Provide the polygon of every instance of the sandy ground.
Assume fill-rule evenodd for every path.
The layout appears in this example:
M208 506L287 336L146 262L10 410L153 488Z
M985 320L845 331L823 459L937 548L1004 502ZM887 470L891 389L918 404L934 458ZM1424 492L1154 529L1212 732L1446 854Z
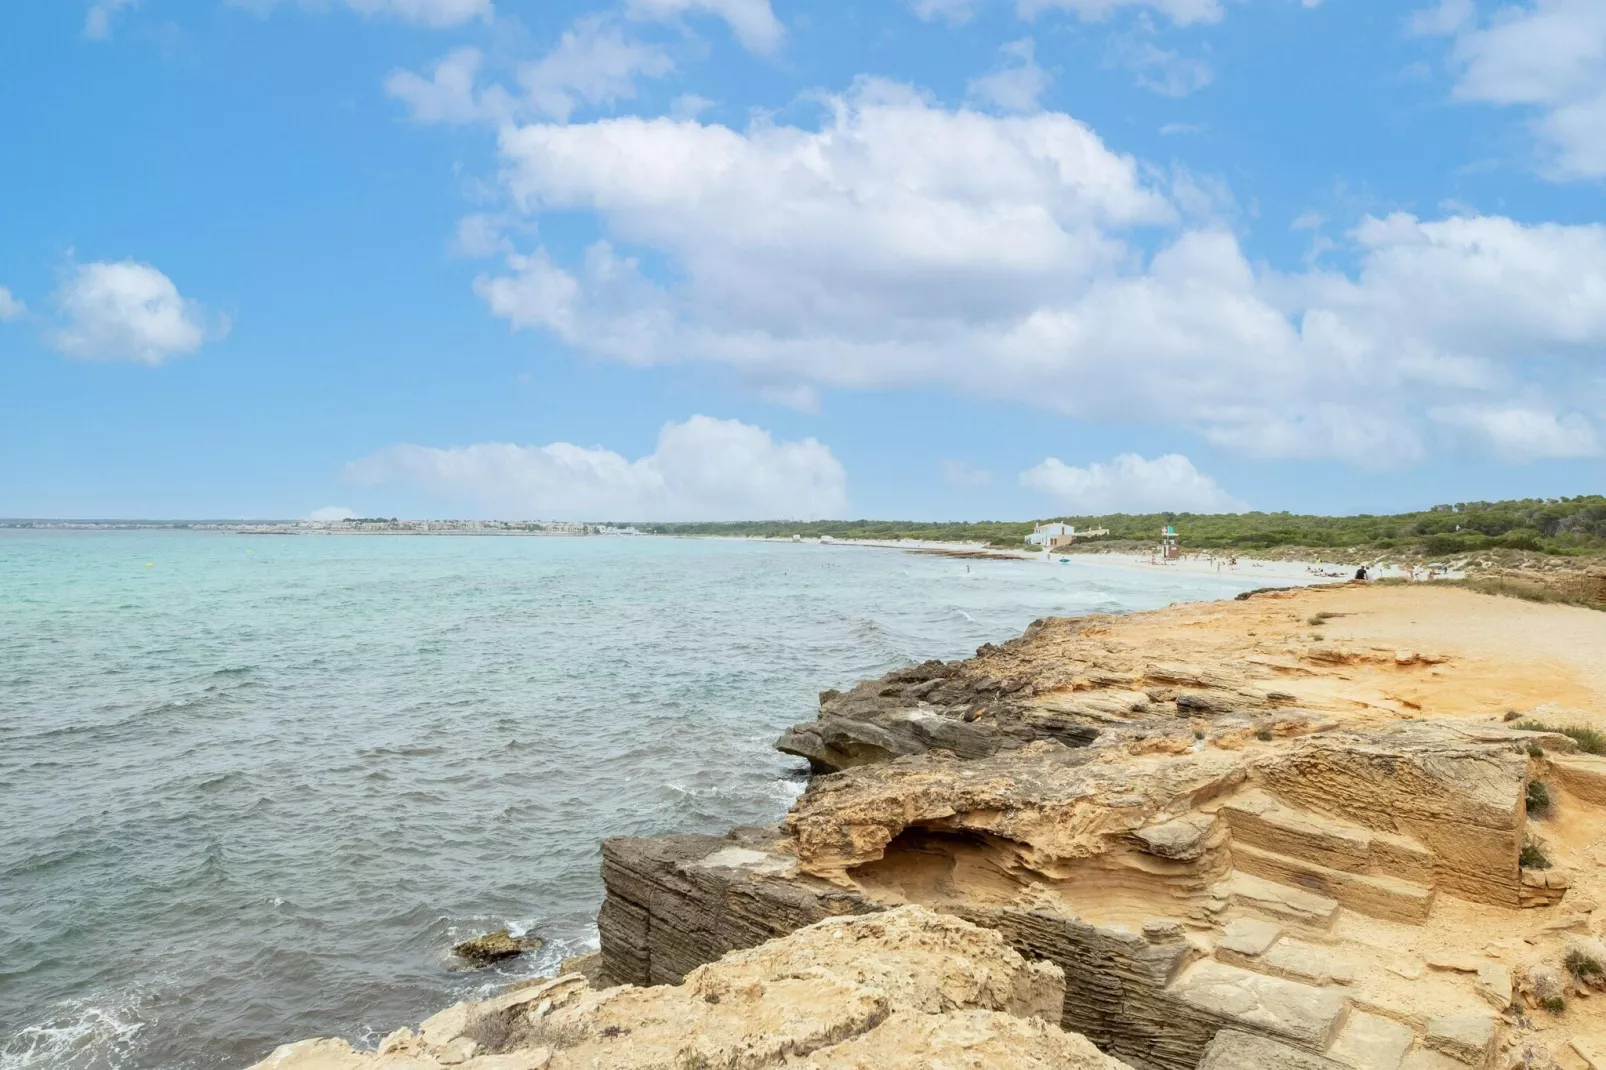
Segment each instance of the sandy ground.
M1078 563L1123 568L1165 569L1192 574L1238 575L1266 579L1269 585L1310 584L1352 579L1356 566L1318 560L1264 560L1242 555L1190 553L1175 561L1165 561L1149 554L1112 552L1051 553L1031 548L1007 549L983 544L904 539L900 540L844 539L826 540L809 538L803 543L850 548L855 547L889 549L938 555L991 558L1056 564L1062 556ZM1395 566L1373 566L1371 578L1412 578L1411 571ZM1436 578L1459 579L1464 574L1448 570ZM788 538L765 538L756 541L788 543ZM1427 581L1426 569L1418 569L1414 578Z

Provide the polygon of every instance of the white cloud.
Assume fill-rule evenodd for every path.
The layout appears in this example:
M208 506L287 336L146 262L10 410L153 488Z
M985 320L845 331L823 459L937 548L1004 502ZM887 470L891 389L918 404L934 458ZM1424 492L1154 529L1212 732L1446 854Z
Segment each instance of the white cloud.
M1181 98L1208 86L1214 79L1214 71L1204 59L1184 56L1174 51L1160 48L1150 40L1129 36L1113 38L1107 48L1106 64L1132 71L1139 86L1168 97Z
M576 262L560 262L544 249L513 253L475 284L495 315L593 353L643 365L699 360L722 363L769 396L828 388L932 387L1023 402L1077 417L1121 416L1185 428L1247 455L1338 458L1376 467L1415 463L1429 448L1428 406L1486 405L1541 379L1560 391L1606 348L1606 226L1524 225L1502 217L1368 218L1339 239L1357 267L1286 274L1250 263L1232 233L1210 219L1184 187L1109 149L1085 126L1058 112L1006 117L943 108L905 87L868 80L827 103L818 128L756 122L744 131L692 121L628 118L504 128L500 144L509 211L536 220L546 211L594 213L605 235Z
M1429 409L1430 419L1471 434L1486 450L1500 459L1519 463L1542 459L1595 457L1601 454L1600 442L1590 422L1577 412L1560 415L1547 410L1524 407L1484 407L1463 406Z
M197 303L183 297L169 277L149 264L126 260L75 265L57 296L61 323L53 333L53 345L64 354L75 357L131 361L157 365L173 357L196 351L210 337L220 337L228 332L228 322L220 317L209 326L206 311Z
M910 0L911 10L923 21L943 20L957 26L970 21L983 0Z
M340 0L350 9L368 17L385 17L434 28L446 28L459 26L476 19L489 20L494 13L491 0ZM264 15L270 12L285 0L225 0L232 6L241 7ZM316 9L324 5L314 0L302 0L302 6Z
M478 48L462 47L452 51L433 64L427 78L411 71L399 70L390 73L385 83L387 94L406 103L415 121L426 123L464 123L510 117L512 103L504 91L494 90L487 93L478 90L476 84L483 57Z
M481 259L512 252L514 247L507 233L510 221L495 215L475 213L459 219L451 249L455 254L472 259Z
M562 35L558 44L544 59L520 68L518 79L534 109L564 121L581 103L596 106L634 97L637 77L661 77L675 68L662 48L627 39L616 25L601 19L582 19Z
M346 506L326 506L312 510L305 519L315 522L329 523L358 517L358 513Z
M1070 466L1053 457L1020 474L1021 485L1048 495L1071 514L1096 515L1120 512L1143 513L1171 511L1205 513L1244 512L1248 505L1223 491L1212 478L1198 471L1188 458L1179 454L1168 454L1149 460L1135 453L1123 453L1107 464L1096 462L1084 467Z
M1476 6L1473 0L1442 0L1433 6L1413 12L1407 19L1408 32L1422 36L1451 35L1472 24L1476 18Z
M1043 11L1056 9L1068 11L1087 21L1103 21L1125 8L1137 8L1161 13L1178 25L1215 22L1224 17L1225 12L1221 0L1019 0L1018 8L1023 17L1030 18Z
M0 322L13 320L22 317L27 311L26 305L19 299L15 297L7 287L0 286Z
M811 438L793 442L776 442L768 431L744 423L698 415L663 427L654 453L633 461L602 447L586 448L562 442L539 447L494 443L447 449L410 445L394 446L347 465L347 477L365 484L404 483L435 499L466 505L495 517L608 520L808 519L841 516L847 509L846 474L828 447Z
M1028 37L1004 45L1000 50L1004 56L1004 63L992 73L970 80L967 84L967 95L991 104L1004 111L1027 113L1039 110L1039 98L1047 89L1051 81L1050 75L1035 63L1034 42Z
M628 0L628 12L637 17L663 19L676 17L689 11L705 12L724 19L744 46L753 52L768 53L774 51L785 37L784 28L773 13L769 0Z
M1554 179L1606 179L1606 74L1606 5L1597 0L1540 0L1503 7L1481 26L1471 0L1445 0L1413 17L1409 26L1418 33L1453 35L1451 64L1459 76L1454 95L1461 100L1526 108L1534 115L1529 127L1541 147L1540 167Z
M965 488L975 488L990 485L994 475L989 471L964 461L956 460L942 460L939 465L944 481L950 485Z
M95 40L105 40L111 37L113 19L120 10L138 6L140 0L97 0L89 6L83 31L86 37Z
M708 109L714 105L713 101L694 93L686 93L678 96L671 102L670 116L677 119L695 119Z
M406 103L414 120L425 123L507 122L518 116L545 116L565 121L581 106L602 106L633 98L639 77L660 77L674 71L673 61L662 48L627 38L616 23L604 18L585 18L564 32L552 50L541 59L519 65L516 75L520 88L516 95L499 85L478 86L483 57L475 47L457 48L432 64L427 77L408 70L394 70L384 83L388 94Z

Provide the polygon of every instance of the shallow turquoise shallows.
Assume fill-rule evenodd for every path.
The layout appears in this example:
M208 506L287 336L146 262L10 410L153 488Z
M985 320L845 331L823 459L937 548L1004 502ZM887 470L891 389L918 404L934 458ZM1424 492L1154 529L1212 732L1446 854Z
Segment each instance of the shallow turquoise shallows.
M370 1041L449 1004L542 969L594 941L600 839L621 834L712 831L777 819L803 785L796 762L769 749L784 726L814 714L817 693L927 657L955 658L1014 635L1037 616L1156 607L1176 600L1229 597L1255 581L1091 563L971 562L867 548L662 538L258 537L188 532L0 532L0 1067L4 1070L194 1070L245 1066L282 1041L320 1034ZM547 949L501 971L457 972L447 951L456 939L507 925L548 938Z

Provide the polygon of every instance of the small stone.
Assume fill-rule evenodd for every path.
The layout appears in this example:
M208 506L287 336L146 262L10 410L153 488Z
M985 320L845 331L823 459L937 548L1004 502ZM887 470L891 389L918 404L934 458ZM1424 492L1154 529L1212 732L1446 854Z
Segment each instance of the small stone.
M1606 1070L1606 1046L1595 1040L1582 1038L1574 1038L1568 1042L1574 1053L1586 1063L1591 1070Z
M416 1038L409 1028L401 1027L384 1037L376 1048L376 1055L383 1056L390 1054L410 1051L415 1045Z
M500 930L454 945L453 952L459 957L476 966L483 966L531 951L538 950L545 944L539 937L514 937L506 930Z
M1486 963L1479 969L1474 985L1476 993L1498 1010L1503 1011L1509 1006L1512 1000L1512 978L1510 970L1506 966L1496 963Z
M1447 952L1431 952L1424 955L1424 960L1429 967L1436 970L1469 973L1477 973L1484 963L1477 956Z
M458 1037L445 1045L435 1053L436 1061L444 1066L453 1066L462 1064L472 1058L477 1048L476 1042L468 1037Z
M1259 956L1279 938L1281 930L1278 926L1258 919L1240 918L1228 923L1217 943L1217 949L1249 957Z
M1496 1020L1490 1015L1470 1013L1440 1017L1429 1022L1424 1042L1427 1047L1444 1053L1474 1066L1485 1066L1491 1054L1496 1036Z
M1185 939L1185 932L1182 925L1177 921L1169 919L1146 919L1142 925L1142 934L1145 940L1150 943L1166 943L1179 941Z

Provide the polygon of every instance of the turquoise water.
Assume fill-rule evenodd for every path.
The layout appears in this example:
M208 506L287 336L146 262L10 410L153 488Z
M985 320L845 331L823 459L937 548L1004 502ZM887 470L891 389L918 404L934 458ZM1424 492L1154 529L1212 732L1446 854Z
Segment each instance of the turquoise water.
M952 658L1014 635L1037 616L1156 607L1177 600L1228 597L1255 581L1075 563L971 562L874 549L730 541L630 538L257 537L177 532L0 532L0 1067L4 1070L197 1070L246 1066L281 1041L320 1034L371 1040L448 1004L541 969L594 942L600 839L619 834L714 831L778 818L801 787L798 763L769 749L784 726L814 714L816 693L931 656ZM447 951L456 939L508 924L548 938L547 949L496 972L455 971Z

